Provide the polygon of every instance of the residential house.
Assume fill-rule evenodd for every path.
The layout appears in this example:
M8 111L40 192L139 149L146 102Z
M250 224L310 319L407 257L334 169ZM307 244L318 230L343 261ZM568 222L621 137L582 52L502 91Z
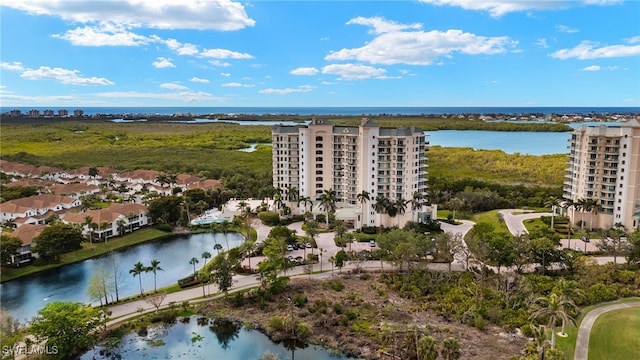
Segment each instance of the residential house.
M147 208L145 205L130 203L125 203L121 204L112 204L105 209L91 210L81 213L68 213L61 221L71 224L78 224L82 226L83 233L86 237L92 230L96 239L105 240L109 238L131 232L150 224L150 220L147 216ZM91 228L86 222L89 215L95 228Z
M25 224L14 231L10 236L18 238L22 241L22 245L15 254L11 256L10 263L15 266L19 266L31 262L33 258L37 258L37 254L32 252L32 247L36 244L32 241L43 232L42 231L48 226L41 224Z
M11 221L31 217L37 220L37 223L43 224L46 217L54 213L60 215L72 209L80 207L82 203L79 199L75 199L71 197L52 194L42 194L29 197L12 200L0 203L0 222Z

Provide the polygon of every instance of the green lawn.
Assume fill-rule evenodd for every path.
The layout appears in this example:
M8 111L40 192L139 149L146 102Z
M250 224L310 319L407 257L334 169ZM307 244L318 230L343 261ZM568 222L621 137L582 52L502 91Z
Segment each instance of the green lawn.
M605 359L610 360L618 360L637 359L640 355L640 308L636 307L607 312L599 316L594 325L591 332L589 346L589 360L595 360Z
M85 242L82 249L62 255L59 262L43 265L29 265L21 268L5 267L2 268L1 281L4 282L28 275L73 263L81 261L104 254L114 250L124 248L148 241L171 235L166 232L151 227L136 231L122 237L118 237L109 239L106 244L103 242L95 242L91 244Z
M489 211L475 214L471 220L476 223L483 222L488 223L492 225L496 231L503 232L509 234L510 233L505 223L499 217L499 210L493 210Z

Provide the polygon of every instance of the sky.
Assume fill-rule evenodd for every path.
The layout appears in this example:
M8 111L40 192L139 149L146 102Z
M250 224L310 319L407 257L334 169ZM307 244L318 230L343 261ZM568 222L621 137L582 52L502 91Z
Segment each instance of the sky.
M640 106L640 1L602 0L488 0L342 1L119 0L0 0L0 107L136 107L149 106L228 107L396 106L421 107L476 106L522 107L551 106Z

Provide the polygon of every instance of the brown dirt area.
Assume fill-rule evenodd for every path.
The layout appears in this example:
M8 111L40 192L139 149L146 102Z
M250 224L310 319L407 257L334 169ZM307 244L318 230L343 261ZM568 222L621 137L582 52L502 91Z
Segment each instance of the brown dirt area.
M403 359L415 356L416 327L421 334L433 336L439 348L445 338L454 337L460 343L461 359L509 359L520 354L528 340L522 336L509 333L498 327L487 326L483 331L452 320L448 321L428 310L428 306L399 296L378 281L378 274L356 275L337 275L331 279L321 280L293 279L284 292L273 296L271 300L263 302L245 300L243 306L233 306L233 294L225 301L217 301L201 305L197 310L205 315L236 320L263 331L274 340L290 339L291 332L274 326L274 316L283 321L285 329L290 329L290 319L308 324L310 333L306 341L342 351L347 355L367 359ZM340 291L338 282L345 286Z

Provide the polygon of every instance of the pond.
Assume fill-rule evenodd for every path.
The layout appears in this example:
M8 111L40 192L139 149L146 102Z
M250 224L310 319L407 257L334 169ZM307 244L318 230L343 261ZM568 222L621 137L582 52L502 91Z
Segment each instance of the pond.
M110 348L99 346L81 356L80 360L141 359L219 359L232 360L261 359L267 351L273 353L280 359L316 360L341 359L352 359L339 355L320 346L303 344L298 342L274 343L265 335L261 332L244 327L239 323L221 319L211 319L192 316L184 318L169 326L161 326L149 328L146 333L142 332L125 335L116 347Z
M38 310L50 302L59 301L75 301L85 303L90 303L87 291L90 278L106 268L110 273L114 273L111 269L116 269L115 274L118 278L118 291L120 299L140 293L139 279L128 272L138 260L148 267L152 259L157 259L164 270L157 272L157 288L176 284L178 280L193 273L194 267L189 262L194 256L199 261L195 268L203 266L206 260L200 257L205 250L215 256L214 244L219 244L224 248L239 246L244 240L241 234L233 233L223 234L217 233L202 233L177 236L145 243L122 250L113 252L105 256L84 261L0 284L0 299L2 308L21 321L30 319L37 314ZM154 273L143 273L141 278L143 291L151 291L154 287Z

